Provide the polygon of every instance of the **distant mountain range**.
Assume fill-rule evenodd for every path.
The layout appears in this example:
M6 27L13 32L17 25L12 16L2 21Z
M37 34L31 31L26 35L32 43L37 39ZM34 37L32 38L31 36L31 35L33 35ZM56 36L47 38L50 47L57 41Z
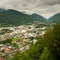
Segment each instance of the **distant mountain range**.
M22 13L23 12L19 12L15 10L10 9L10 10L5 11L1 13L0 14L0 23L11 24L17 25L22 24L31 23L35 21L44 22L46 22L46 19L41 16L37 15L39 14L34 14L30 15Z
M0 23L3 23L9 25L9 24L14 25L19 25L23 24L32 23L35 21L42 22L46 23L47 21L51 23L59 23L60 21L60 14L57 14L49 18L48 20L44 18L44 17L39 15L35 13L31 15L25 14L22 12L21 12L11 9L7 10L3 10L3 13L1 9L0 12L1 10L0 17Z

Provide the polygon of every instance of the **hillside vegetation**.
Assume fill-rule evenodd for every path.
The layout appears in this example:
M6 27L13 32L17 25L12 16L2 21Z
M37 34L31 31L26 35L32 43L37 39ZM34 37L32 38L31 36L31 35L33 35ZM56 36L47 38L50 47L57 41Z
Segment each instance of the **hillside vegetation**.
M40 16L36 14L31 15L25 14L21 12L19 12L15 10L10 9L10 10L5 11L1 13L0 14L0 24L1 22L3 26L4 24L7 25L19 25L24 24L31 23L35 21L44 22L46 22L46 19L41 16Z

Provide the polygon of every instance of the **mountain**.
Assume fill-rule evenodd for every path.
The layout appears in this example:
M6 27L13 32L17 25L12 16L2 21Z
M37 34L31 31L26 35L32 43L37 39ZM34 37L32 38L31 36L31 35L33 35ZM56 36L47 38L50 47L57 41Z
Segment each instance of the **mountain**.
M32 15L25 14L21 12L11 9L5 11L1 13L0 14L0 23L8 24L9 26L9 24L13 25L17 25L30 23L36 21L45 22L46 18L45 20L43 17L36 14L32 14Z
M15 10L8 10L6 11L1 13L0 16L0 23L11 24L16 25L23 24L28 22L33 21L31 17L30 19L30 16L26 14L24 14Z
M47 18L46 20L43 16L41 16L35 13L31 15L32 18L37 21L43 22L47 22Z
M52 23L60 23L60 13L58 13L48 19L49 22Z

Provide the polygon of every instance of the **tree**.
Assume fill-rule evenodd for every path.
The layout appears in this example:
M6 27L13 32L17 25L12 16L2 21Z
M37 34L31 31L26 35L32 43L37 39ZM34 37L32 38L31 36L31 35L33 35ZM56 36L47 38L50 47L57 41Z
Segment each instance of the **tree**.
M52 53L56 60L60 60L60 24L56 24L58 25L55 25L53 29L51 29L48 31L46 33L43 37L42 42L41 40L41 44L48 48Z
M27 53L29 54L30 58L34 60L38 60L43 50L43 48L40 44L36 44L32 46L31 47L28 51Z
M51 52L46 48L48 47L44 47L44 49L41 55L40 54L40 59L38 60L54 60L51 54Z
M19 52L20 51L16 52L13 58L13 60L30 60L30 56L25 52L21 53Z

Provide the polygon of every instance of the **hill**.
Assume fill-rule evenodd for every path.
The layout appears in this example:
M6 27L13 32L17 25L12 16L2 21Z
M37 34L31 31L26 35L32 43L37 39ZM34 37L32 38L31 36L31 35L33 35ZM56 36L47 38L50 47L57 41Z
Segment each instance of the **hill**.
M30 21L31 20L33 20L28 16L30 15L24 14L15 10L8 10L0 14L0 23L10 24L17 25L26 23Z
M37 21L43 22L47 22L47 18L46 20L43 16L41 16L35 13L31 15L32 18Z
M60 23L60 13L58 13L48 19L49 22L52 23Z
M31 15L25 14L21 12L14 10L10 9L1 13L0 14L0 23L8 24L9 26L9 24L13 25L17 25L30 23L35 21L46 22L42 20L47 20L45 19L41 16L34 14Z

